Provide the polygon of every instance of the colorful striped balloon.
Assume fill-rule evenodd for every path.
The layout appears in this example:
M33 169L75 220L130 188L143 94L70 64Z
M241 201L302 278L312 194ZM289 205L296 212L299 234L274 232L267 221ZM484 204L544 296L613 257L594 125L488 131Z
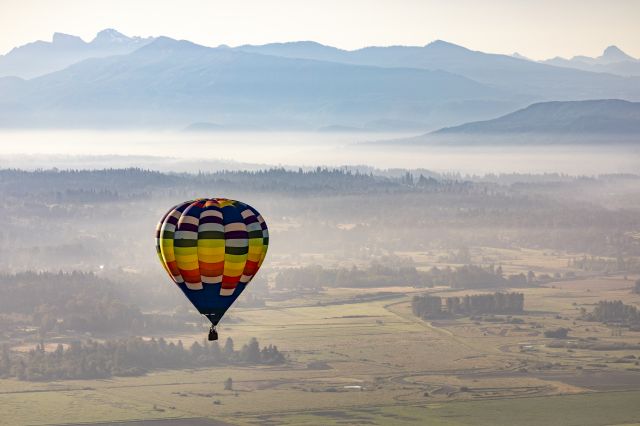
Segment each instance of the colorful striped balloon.
M252 207L239 201L221 198L189 200L175 206L165 214L157 225L156 236L156 247L161 263L172 279L181 289L200 313L206 315L214 325L216 324L258 271L266 256L269 240L267 225L260 214Z

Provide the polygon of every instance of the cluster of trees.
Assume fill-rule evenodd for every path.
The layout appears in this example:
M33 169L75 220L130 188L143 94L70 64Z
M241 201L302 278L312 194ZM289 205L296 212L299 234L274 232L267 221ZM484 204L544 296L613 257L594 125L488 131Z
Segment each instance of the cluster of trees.
M194 325L170 315L154 314L143 314L137 306L125 302L128 292L120 284L98 276L93 273L77 272L64 273L34 272L26 272L0 275L0 312L7 314L12 313L30 317L30 325L39 328L41 333L71 331L104 334L119 334L144 333L158 331L188 331L194 329Z
M409 262L396 259L392 261L374 262L367 268L339 268L331 269L316 265L281 270L275 278L275 288L282 290L319 290L325 287L354 287L358 288L400 286L431 287L440 285L464 289L489 288L523 287L533 285L541 282L531 270L527 275L521 273L508 276L504 275L501 267L468 265L457 268L448 267L439 269L435 267L428 271L420 271Z
M359 288L397 286L423 286L429 284L426 280L426 274L418 271L409 261L390 257L381 261L375 261L365 268L359 268L355 266L348 268L324 268L318 264L299 268L284 269L277 274L274 285L278 289L319 290L325 287L355 287Z
M640 323L640 311L635 306L625 304L621 301L607 301L603 300L598 302L593 311L588 313L583 309L582 315L584 319L591 321L596 321L606 323L619 323L631 325Z
M425 319L461 315L498 314L518 314L524 312L524 294L515 292L507 293L497 292L493 294L468 295L460 297L449 297L445 298L431 295L415 296L412 301L412 310L415 315Z
M636 273L640 272L640 260L633 257L616 256L615 258L606 258L595 256L584 256L581 258L571 259L568 264L569 267L592 272L590 271L609 273L617 272Z
M447 268L443 270L432 270L430 274L444 283L454 288L468 289L479 288L522 287L535 284L536 280L535 274L531 271L526 275L522 273L505 276L501 266L495 267L492 265L485 267L473 265L466 265L455 269Z
M570 329L561 327L556 329L547 330L544 332L544 336L548 338L564 339L568 337L568 332L569 334Z
M66 348L59 344L54 351L46 352L43 344L37 345L35 349L25 354L12 352L5 344L0 355L0 378L15 377L21 380L38 381L47 380L88 379L107 378L113 376L130 376L141 375L153 369L179 369L242 364L281 364L285 362L285 357L276 346L270 345L261 348L257 340L253 338L239 350L235 350L233 340L229 337L222 347L216 342L193 343L189 349L185 348L181 341L174 343L159 339L128 338L128 339L108 341L101 343L96 341L78 342L72 343Z

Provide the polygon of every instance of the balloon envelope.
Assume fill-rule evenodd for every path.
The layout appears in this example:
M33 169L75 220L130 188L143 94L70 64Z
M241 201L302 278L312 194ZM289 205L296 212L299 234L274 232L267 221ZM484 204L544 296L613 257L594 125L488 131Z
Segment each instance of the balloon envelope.
M241 293L258 271L266 255L269 241L267 225L260 214L252 207L239 201L221 198L189 200L175 206L166 213L157 225L156 236L156 248L161 262L171 278L180 288L200 313L206 315L215 325Z

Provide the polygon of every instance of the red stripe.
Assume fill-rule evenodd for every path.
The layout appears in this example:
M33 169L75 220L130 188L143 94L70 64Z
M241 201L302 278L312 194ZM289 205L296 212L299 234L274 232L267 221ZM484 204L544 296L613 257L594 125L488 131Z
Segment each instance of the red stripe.
M195 270L182 270L180 271L183 278L185 282L192 283L196 283L201 282L201 277L198 269L193 269Z
M224 261L215 263L211 263L199 261L199 266L201 275L209 277L214 277L222 275L224 271Z
M227 289L235 289L237 286L238 281L239 283L240 276L232 277L225 275L222 278L222 288Z
M166 264L169 269L174 276L180 275L180 271L177 265L177 262L175 261L169 261L171 262L166 262Z
M255 274L259 268L258 266L258 262L248 260L245 265L244 272L243 270L243 275L255 275Z

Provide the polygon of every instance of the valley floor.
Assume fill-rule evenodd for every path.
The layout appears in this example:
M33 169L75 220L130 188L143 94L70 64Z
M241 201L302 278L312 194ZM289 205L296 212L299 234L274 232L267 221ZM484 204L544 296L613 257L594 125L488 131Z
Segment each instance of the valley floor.
M291 361L285 366L239 367L157 372L141 377L39 383L0 379L0 424L64 424L166 419L165 425L202 424L274 425L279 424L384 424L481 425L631 425L640 420L640 369L636 364L638 351L549 348L542 330L561 326L571 328L572 338L589 336L603 342L640 343L640 332L626 331L617 337L608 327L576 319L580 307L590 307L600 299L640 302L640 295L631 295L632 278L602 277L554 283L544 287L524 289L527 313L518 316L524 324L499 323L466 319L426 322L411 314L410 293L426 291L446 295L461 293L442 288L423 290L400 288L387 299L334 304L325 299L343 300L353 295L354 289L331 289L320 303L273 305L263 309L245 309L238 313L245 321L222 327L221 334L242 343L254 335L285 349ZM233 390L224 390L224 380L233 378ZM200 335L176 337L186 342L204 337Z

